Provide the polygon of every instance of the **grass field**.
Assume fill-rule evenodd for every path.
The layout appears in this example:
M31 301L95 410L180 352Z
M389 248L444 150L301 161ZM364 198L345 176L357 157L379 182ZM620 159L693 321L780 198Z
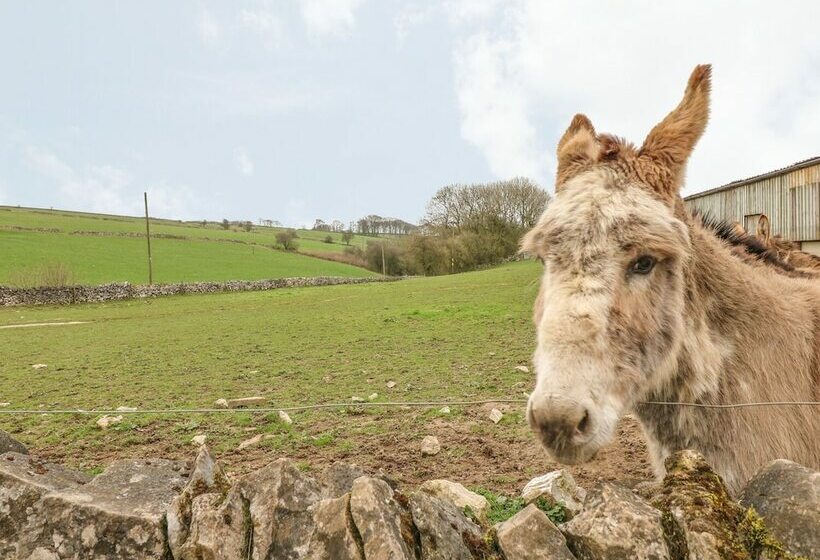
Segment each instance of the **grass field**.
M337 402L378 393L377 400L476 399L503 396L523 399L532 386L532 376L515 368L528 363L534 341L529 312L537 289L539 266L526 261L484 271L444 277L409 279L398 283L277 290L266 292L189 296L77 306L0 309L0 326L55 321L88 321L75 325L0 329L0 400L11 404L5 409L210 407L215 399L262 395L274 405ZM406 483L441 475L512 490L526 478L552 466L531 439L520 405L499 405L507 414L498 426L487 420L488 407L454 407L448 416L433 409L351 409L295 413L293 426L284 425L273 415L253 413L174 416L146 415L127 416L123 424L104 432L95 426L96 416L74 415L0 416L0 429L7 430L49 459L94 471L115 456L155 455L184 458L192 456L191 436L201 432L234 472L244 472L283 454L297 458L308 469L339 458L386 470ZM423 435L437 434L445 450L434 458L422 458L417 450ZM265 434L260 444L238 451L238 443L257 434ZM573 472L584 480L584 466ZM398 383L392 390L386 388L388 380ZM33 370L33 363L49 367ZM604 451L602 461L613 459Z
M134 218L56 211L0 207L0 284L9 283L27 271L48 263L60 262L68 266L78 282L92 284L119 281L147 283L146 245L144 238L136 236L144 233L144 221ZM273 249L278 228L256 227L250 232L223 229L214 223L206 225L176 222L169 220L152 220L152 234L161 236L152 240L155 282L164 282L272 278L294 276L334 276L357 277L374 275L362 268ZM299 230L299 250L319 254L343 253L344 249L340 234ZM363 245L367 239L356 236L350 243ZM331 234L335 243L325 243L322 239Z

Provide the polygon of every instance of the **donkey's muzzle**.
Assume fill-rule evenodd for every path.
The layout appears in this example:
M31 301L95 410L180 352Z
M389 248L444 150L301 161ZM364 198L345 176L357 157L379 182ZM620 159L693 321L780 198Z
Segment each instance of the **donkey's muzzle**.
M555 394L543 395L532 394L529 400L527 415L530 426L539 436L542 442L560 458L573 448L584 444L588 441L592 423L589 409L578 401Z

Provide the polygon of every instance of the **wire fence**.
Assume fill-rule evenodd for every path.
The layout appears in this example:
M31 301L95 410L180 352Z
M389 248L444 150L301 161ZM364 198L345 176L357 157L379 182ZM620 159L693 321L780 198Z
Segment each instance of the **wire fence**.
M423 408L446 406L471 406L496 403L507 404L526 404L527 398L507 398L501 397L475 400L399 401L374 402L362 401L292 405L276 407L208 408L155 408L145 409L124 407L116 409L0 409L0 415L65 414L98 415L142 414L212 414L262 413L293 412L328 409L392 407ZM645 405L689 407L712 409L731 409L761 407L804 406L820 406L820 401L775 401L719 404L664 401L639 401L638 404Z

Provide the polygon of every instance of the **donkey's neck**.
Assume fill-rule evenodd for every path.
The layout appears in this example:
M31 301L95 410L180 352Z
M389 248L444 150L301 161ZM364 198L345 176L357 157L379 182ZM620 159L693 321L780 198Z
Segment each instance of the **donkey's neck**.
M710 404L724 404L784 400L805 400L805 395L811 393L813 323L818 304L801 280L791 279L768 268L750 265L733 256L729 249L708 231L695 224L690 230L693 247L691 262L686 268L687 291L684 315L685 325L680 346L664 383L650 391L642 400ZM699 407L639 404L636 412L646 432L656 472L662 475L664 458L673 451L692 447L703 453L732 486L750 475L754 460L739 460L739 446L760 450L770 444L756 440L760 433L787 440L788 434L774 434L762 410L747 409L740 411ZM783 372L789 373L789 382L784 383ZM772 459L784 452L772 452Z

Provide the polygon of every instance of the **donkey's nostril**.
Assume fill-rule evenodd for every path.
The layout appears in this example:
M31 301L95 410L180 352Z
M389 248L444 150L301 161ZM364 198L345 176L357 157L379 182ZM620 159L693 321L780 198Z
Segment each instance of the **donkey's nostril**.
M583 416L578 424L576 428L579 433L584 434L589 427L589 411L585 410Z

